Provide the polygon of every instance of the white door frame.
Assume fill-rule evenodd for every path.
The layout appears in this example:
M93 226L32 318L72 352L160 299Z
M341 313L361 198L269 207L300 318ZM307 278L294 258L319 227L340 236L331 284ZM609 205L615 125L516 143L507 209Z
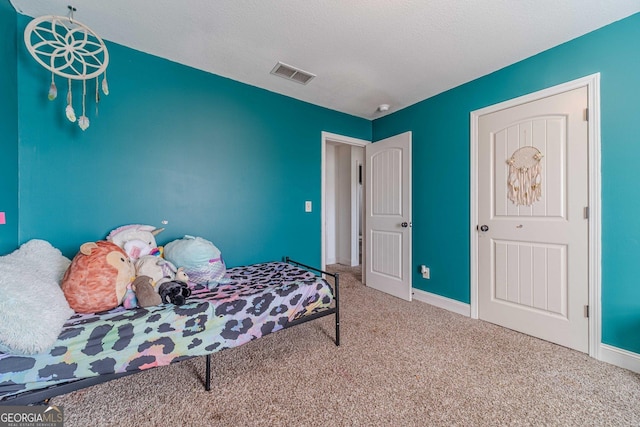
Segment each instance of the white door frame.
M364 140L322 131L321 134L321 269L326 270L326 221L327 219L325 194L326 188L326 147L329 142L344 144L362 147L372 142L370 141ZM362 263L363 267L366 262L366 257L363 257ZM364 245L364 234L362 244Z
M589 355L600 360L601 323L601 182L600 149L601 145L600 130L600 72L591 75L477 110L471 112L470 135L470 259L470 286L471 317L478 320L478 233L476 229L478 222L478 166L478 124L480 116L582 87L586 87L588 92L588 138L589 176L588 180L589 214L589 261L588 272L589 304Z

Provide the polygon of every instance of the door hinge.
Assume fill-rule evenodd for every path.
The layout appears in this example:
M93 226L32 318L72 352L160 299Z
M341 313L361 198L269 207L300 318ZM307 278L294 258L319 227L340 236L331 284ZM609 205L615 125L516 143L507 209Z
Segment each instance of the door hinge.
M589 108L585 108L584 113L584 121L589 121Z
M589 318L589 305L585 305L584 308L584 317Z
M589 219L589 207L587 206L588 207L584 207L584 219Z

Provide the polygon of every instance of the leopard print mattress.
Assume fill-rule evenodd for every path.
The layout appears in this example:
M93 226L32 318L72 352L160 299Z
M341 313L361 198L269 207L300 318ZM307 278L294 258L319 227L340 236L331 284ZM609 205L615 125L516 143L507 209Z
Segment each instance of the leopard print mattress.
M325 280L308 271L286 263L274 262L229 269L224 279L213 290L201 285L192 285L192 294L184 305L178 306L167 304L147 308L125 309L121 307L108 311L94 314L76 314L67 321L57 341L48 353L25 356L0 353L0 399L26 391L44 388L52 385L100 375L136 371L169 364L188 357L205 355L229 348L236 347L267 334L282 329L290 321L329 307L334 299L332 289Z

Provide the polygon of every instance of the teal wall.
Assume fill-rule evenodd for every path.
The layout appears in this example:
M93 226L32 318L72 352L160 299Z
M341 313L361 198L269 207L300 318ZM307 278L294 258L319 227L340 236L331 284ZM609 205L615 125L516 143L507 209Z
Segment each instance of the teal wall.
M640 36L640 13L491 74L458 87L373 122L373 139L378 140L408 130L413 131L413 233L414 287L467 303L470 299L469 223L470 111L595 73L601 72L602 248L602 342L640 354L640 281L637 267L640 262L640 190L639 181L640 138L640 55L637 47ZM424 263L431 267L431 280L423 280L416 267Z
M469 303L469 113L473 110L600 71L601 75L602 147L602 342L640 354L640 289L635 268L640 257L640 187L636 185L639 129L640 61L635 42L640 39L640 15L636 15L373 122L328 110L109 43L112 60L109 71L111 95L102 98L97 118L94 100L87 101L92 126L84 133L64 118L64 81L57 80L61 96L51 103L46 97L50 76L29 56L19 40L28 18L16 15L7 2L0 0L0 58L0 131L3 154L0 158L0 211L7 211L8 224L0 227L0 254L31 238L45 238L71 257L82 242L102 238L112 228L129 223L159 224L164 219L170 220L166 232L159 236L160 244L188 233L209 238L219 246L231 266L279 258L287 254L313 264L320 263L320 131L377 140L408 130L413 131L414 287ZM417 265L426 264L432 268L432 280L424 281L418 273ZM304 214L304 200L312 200L315 212ZM79 111L80 95L76 86L74 107ZM18 174L21 180L18 217Z
M17 84L17 63L16 42L17 38L16 27L17 18L16 13L8 0L0 0L0 63L0 212L5 212L6 218L6 225L0 225L0 255L14 249L18 242L18 143Z
M220 248L229 266L279 259L285 255L316 265L320 264L321 130L371 140L371 122L323 108L207 73L114 44L109 43L110 61L108 72L110 95L102 97L96 117L94 95L88 95L87 108L91 126L84 132L64 118L66 81L58 79L59 97L53 101L46 100L51 75L34 61L20 42L18 62L19 86L20 243L35 237L45 239L68 255L74 255L81 243L102 238L112 229L124 224L139 223L161 226L161 220L169 220L165 232L157 237L160 244L188 233L210 239ZM79 117L81 109L80 82L75 84L74 107ZM315 209L311 214L304 211L304 200L311 200ZM18 23L21 32L30 19L20 15ZM87 92L94 93L95 85L91 81Z

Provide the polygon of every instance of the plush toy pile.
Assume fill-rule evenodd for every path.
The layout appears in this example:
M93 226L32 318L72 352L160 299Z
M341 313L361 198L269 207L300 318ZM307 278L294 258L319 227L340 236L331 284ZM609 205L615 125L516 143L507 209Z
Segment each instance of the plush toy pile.
M62 281L62 289L71 308L80 313L88 313L104 311L122 305L126 308L149 307L166 303L182 305L191 294L189 282L214 286L225 274L226 268L220 252L212 243L199 237L186 236L165 245L164 256L161 249L157 245L155 236L164 230L147 225L134 224L120 227L110 232L105 241L91 242L82 245L79 252L74 258Z
M164 230L145 225L127 225L114 230L106 237L126 251L135 268L135 279L128 287L127 294L123 301L124 308L133 308L137 306L147 307L164 303L172 303L178 305L182 305L190 294L187 283L189 278L177 269L175 265L161 256L161 252L156 243L155 236ZM176 291L165 285L173 282L175 286L183 287L186 291Z

